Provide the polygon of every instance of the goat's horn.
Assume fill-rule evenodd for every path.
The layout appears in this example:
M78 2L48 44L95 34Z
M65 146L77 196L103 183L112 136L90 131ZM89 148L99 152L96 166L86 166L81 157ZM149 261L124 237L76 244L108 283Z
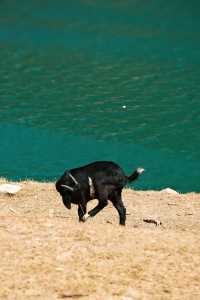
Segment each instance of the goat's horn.
M69 173L69 175L76 185L78 185L78 184L77 180L73 177L71 173Z
M61 186L66 188L67 189L71 191L73 191L75 190L71 187L67 185L63 185L63 183Z

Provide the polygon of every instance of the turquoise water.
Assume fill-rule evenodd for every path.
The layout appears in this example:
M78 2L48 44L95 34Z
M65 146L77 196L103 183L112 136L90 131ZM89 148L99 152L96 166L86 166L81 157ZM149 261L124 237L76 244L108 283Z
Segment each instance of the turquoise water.
M39 180L54 180L67 168L75 167L96 160L113 160L119 163L129 175L136 166L143 166L147 171L134 186L139 189L160 189L168 186L182 192L191 191L200 191L199 177L200 169L200 25L199 11L200 5L197 1L160 1L43 1L5 1L0 2L0 135L1 139L0 150L0 176L15 179L33 178Z

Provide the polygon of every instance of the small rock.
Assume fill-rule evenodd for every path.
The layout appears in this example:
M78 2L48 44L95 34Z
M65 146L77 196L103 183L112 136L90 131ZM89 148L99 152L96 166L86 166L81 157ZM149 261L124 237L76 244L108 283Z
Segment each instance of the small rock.
M11 184L1 184L0 187L0 192L3 193L10 194L14 195L15 194L23 188L19 185Z

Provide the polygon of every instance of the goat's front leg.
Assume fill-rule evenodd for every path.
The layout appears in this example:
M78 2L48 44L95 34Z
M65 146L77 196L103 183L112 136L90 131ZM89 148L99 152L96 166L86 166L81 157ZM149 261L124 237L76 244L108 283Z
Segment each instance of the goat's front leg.
M79 222L85 222L86 220L85 216L87 215L86 210L87 212L87 203L84 195L82 192L81 196L81 200L78 205L78 210Z
M97 206L96 206L91 210L89 211L87 215L90 217L93 217L98 213L105 207L107 206L108 202L107 197L108 199L108 195L106 190L105 192L101 192L98 196L98 202Z
M84 217L86 214L86 205L81 203L81 204L78 205L78 210L79 222L85 222L85 218Z

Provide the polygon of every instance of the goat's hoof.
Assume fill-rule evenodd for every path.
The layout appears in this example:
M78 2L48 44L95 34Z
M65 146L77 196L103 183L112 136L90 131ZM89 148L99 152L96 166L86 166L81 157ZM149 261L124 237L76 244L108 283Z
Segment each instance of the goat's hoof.
M82 221L85 222L90 216L87 212L82 218Z
M120 222L119 225L124 226L125 226L125 222Z

